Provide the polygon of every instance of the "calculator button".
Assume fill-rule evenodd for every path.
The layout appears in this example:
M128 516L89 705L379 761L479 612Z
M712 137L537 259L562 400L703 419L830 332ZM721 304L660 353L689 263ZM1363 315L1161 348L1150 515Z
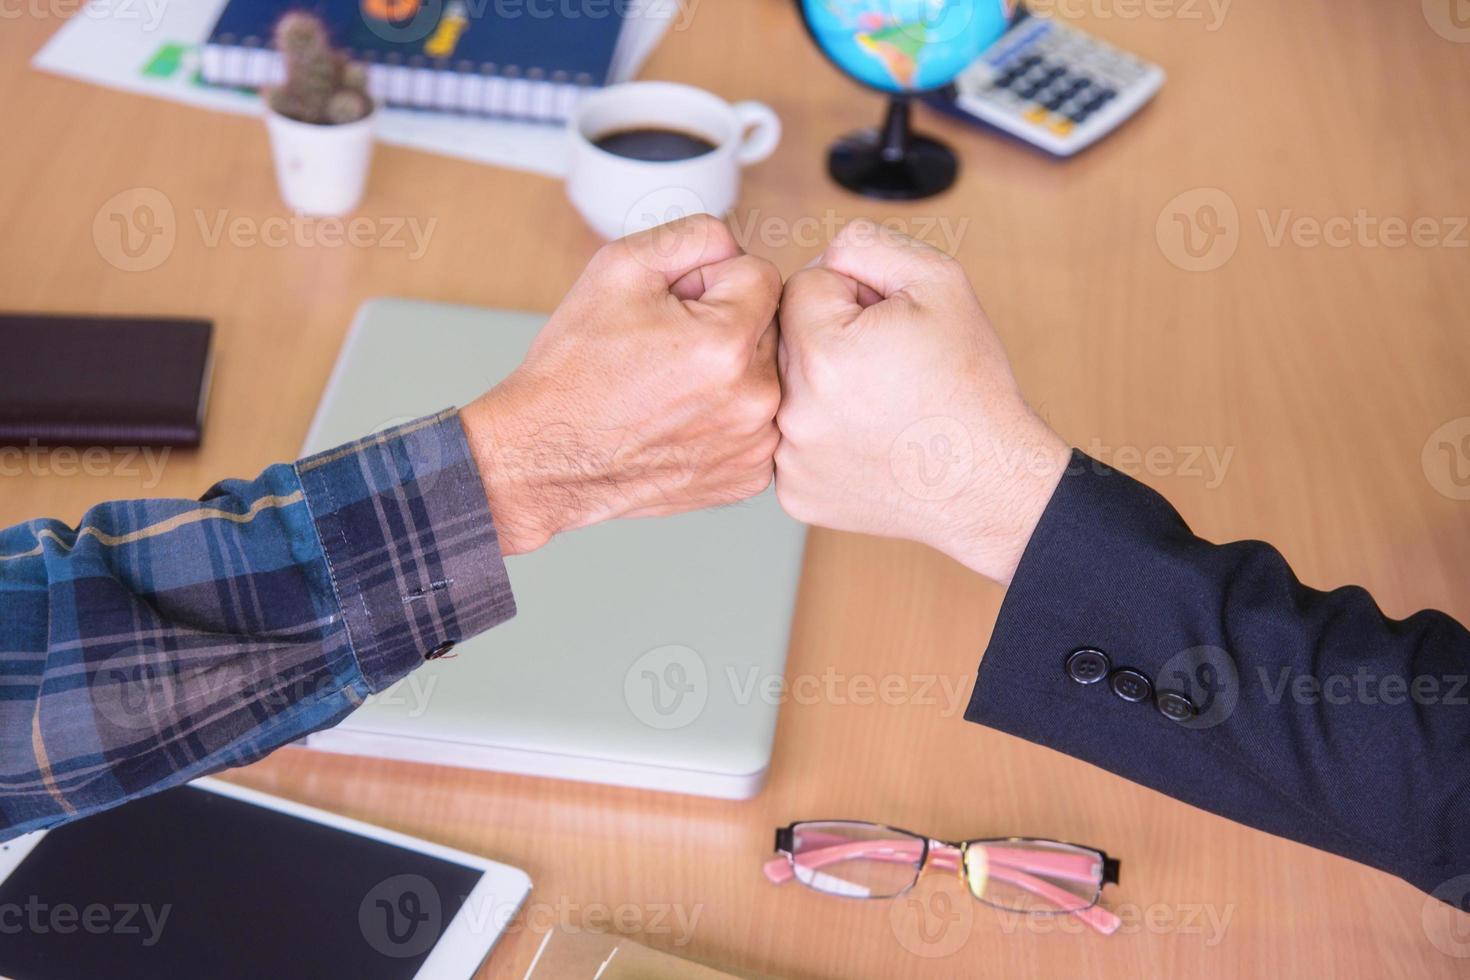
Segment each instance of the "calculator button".
M1058 94L1052 96L1042 103L1046 109L1053 111L1058 111L1067 100L1065 95Z

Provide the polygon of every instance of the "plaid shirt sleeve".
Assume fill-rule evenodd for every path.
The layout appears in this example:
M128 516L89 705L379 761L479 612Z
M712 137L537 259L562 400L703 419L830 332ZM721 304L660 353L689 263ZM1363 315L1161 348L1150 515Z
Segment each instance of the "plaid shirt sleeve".
M161 500L109 503L91 510L76 529L44 519L0 531L0 840L63 822L221 769L246 764L307 733L335 724L363 700L450 646L512 617L515 607L488 504L457 413L451 410L290 465L275 465L253 481L222 482L197 502Z

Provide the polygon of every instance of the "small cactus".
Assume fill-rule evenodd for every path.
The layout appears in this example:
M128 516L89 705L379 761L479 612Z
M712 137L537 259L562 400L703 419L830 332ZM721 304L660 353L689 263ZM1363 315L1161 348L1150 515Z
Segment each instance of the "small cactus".
M268 93L269 105L281 115L306 123L336 125L354 122L366 117L372 110L373 104L366 91L367 75L363 66L348 61L345 56L331 48L325 26L319 18L306 12L297 11L285 14L277 24L274 40L276 48L283 58L286 76L285 83Z

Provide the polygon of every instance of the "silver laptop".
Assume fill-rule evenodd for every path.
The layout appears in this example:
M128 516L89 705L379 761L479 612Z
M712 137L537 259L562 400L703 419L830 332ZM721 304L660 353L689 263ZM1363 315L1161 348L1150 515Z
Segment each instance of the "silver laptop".
M454 656L429 663L370 700L335 728L308 736L307 746L322 750L733 798L748 798L760 789L769 763L806 529L784 515L770 491L754 500L715 510L673 517L618 521L561 535L538 552L506 561L520 612L516 618L457 648ZM466 404L518 365L545 316L383 298L361 307L304 448L310 454L453 405Z

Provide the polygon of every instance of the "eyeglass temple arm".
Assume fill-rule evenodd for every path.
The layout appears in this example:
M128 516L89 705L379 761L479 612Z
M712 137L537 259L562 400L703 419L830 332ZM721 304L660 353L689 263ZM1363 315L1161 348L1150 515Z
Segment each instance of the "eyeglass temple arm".
M803 852L800 859L803 866L815 868L845 860L859 858L896 861L909 863L916 859L922 847L917 841L868 841L836 845ZM1049 902L1061 910L1075 897L1054 885L1000 862L992 861L989 866L991 876L1012 884ZM1110 935L1120 927L1121 919L1101 906L1096 904L1082 910L1066 910L1102 934ZM762 868L769 881L778 885L794 878L794 869L789 859L784 857L768 860ZM958 870L958 851L951 856L936 852L931 856L937 866L949 870ZM875 844L884 848L876 851L869 850Z

